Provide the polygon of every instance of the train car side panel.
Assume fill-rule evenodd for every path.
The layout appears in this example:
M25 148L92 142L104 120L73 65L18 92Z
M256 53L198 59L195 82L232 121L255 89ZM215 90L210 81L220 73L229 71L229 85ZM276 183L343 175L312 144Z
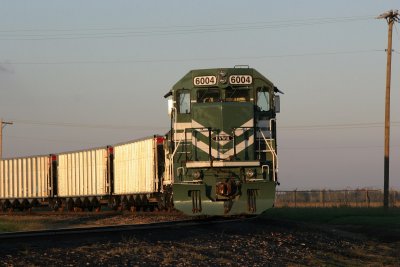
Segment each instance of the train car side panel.
M102 196L108 193L106 189L107 175L107 148L102 148L98 149L89 150L67 153L58 155L58 177L57 181L58 185L58 197L98 196Z
M130 143L114 146L114 194L120 195L131 194L138 194L153 193L158 191L158 181L157 158L157 139L152 137L147 139L136 141Z
M0 199L20 199L24 198L28 199L45 198L49 197L48 192L49 164L50 160L48 156L41 156L37 157L33 157L10 159L0 160Z

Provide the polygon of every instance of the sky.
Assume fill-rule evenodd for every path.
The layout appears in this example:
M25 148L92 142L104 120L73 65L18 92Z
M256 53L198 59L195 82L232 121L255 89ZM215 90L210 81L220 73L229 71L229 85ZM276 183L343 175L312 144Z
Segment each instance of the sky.
M325 1L318 0L244 1L101 1L59 1L55 0L19 1L0 0L0 118L14 122L3 129L3 157L7 158L56 153L110 145L148 136L167 133L169 124L166 101L163 97L177 81L192 69L231 67L244 64L256 69L270 80L286 94L281 96L281 112L277 116L280 190L383 188L385 83L386 75L387 22L374 18L387 10L400 9L399 1L381 0L347 0ZM390 187L400 190L400 26L397 22L393 32L393 46L391 100Z

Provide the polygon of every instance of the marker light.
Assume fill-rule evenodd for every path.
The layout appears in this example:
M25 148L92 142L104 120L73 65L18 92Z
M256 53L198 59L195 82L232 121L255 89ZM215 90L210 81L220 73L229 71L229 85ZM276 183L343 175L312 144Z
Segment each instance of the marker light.
M197 171L193 172L192 176L196 179L199 179L201 176L201 172L200 171Z
M246 176L249 178L251 178L255 176L255 172L254 169L247 169L246 172Z

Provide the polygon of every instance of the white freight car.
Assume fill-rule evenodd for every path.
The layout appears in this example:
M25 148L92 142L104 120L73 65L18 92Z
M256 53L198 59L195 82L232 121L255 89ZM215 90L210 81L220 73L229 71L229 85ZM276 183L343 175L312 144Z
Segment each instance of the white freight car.
M117 195L136 194L148 194L156 192L159 192L160 180L159 165L160 149L157 148L160 141L160 137L152 137L144 139L138 140L114 146L114 187L113 194Z
M99 203L101 197L106 196L110 194L109 168L109 152L107 147L80 151L58 154L57 157L58 164L57 169L57 199L61 200L68 209L72 209L74 207L89 208L98 207Z
M164 153L163 146L163 137L157 136L147 138L133 141L113 146L114 151L113 166L113 181L112 200L114 208L120 206L124 209L131 209L144 208L151 203L156 204L159 202L162 183Z
M0 160L0 203L3 208L17 207L22 208L35 201L37 202L45 199L50 196L52 191L51 164L51 156L35 156L33 157L17 158Z

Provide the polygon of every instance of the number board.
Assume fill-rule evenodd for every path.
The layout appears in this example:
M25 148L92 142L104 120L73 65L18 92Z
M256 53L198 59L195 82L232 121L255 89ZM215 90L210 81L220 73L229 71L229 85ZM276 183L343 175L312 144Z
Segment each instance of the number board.
M235 85L245 85L252 84L252 76L248 75L231 75L229 78L229 83Z
M217 77L215 76L197 76L196 78L195 76L193 82L195 86L203 86L216 85L217 81Z

